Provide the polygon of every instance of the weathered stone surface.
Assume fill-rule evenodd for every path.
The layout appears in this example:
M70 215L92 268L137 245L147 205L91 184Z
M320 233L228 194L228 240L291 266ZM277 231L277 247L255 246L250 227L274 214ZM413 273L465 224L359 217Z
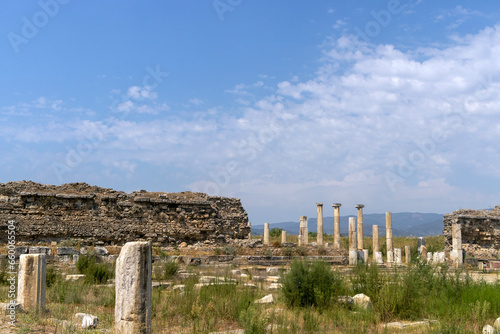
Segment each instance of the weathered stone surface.
M494 323L493 326L496 329L494 330L500 331L500 318L497 318Z
M493 258L499 255L500 243L500 206L496 206L493 210L472 210L466 209L454 211L453 213L447 214L443 217L444 228L443 232L446 237L446 251L451 251L453 243L453 224L460 224L461 244L459 246L459 238L455 238L455 244L457 249L463 248L469 255L478 258Z
M353 297L353 301L355 306L365 310L370 309L371 309L372 305L372 303L370 297L366 296L367 295L361 293L354 296Z
M44 185L28 181L0 183L0 193L6 200L0 202L0 230L6 228L9 220L16 220L16 242L30 242L42 239L48 241L59 241L67 239L76 239L88 244L113 243L121 245L129 241L149 241L164 244L185 242L190 243L209 239L218 241L217 236L223 236L222 242L227 238L246 239L250 232L247 214L243 208L239 199L210 196L206 194L189 192L177 193L162 193L141 191L128 194L123 192L93 186L83 183L71 183L60 186ZM0 232L0 242L5 242L8 234Z
M57 247L56 252L56 253L58 256L71 255L78 255L79 253L80 252L76 249L71 247Z
M323 203L316 203L317 207L317 244L319 245L323 245Z
M97 316L92 315L84 313L76 313L75 316L75 322L81 326L81 327L86 329L91 328L96 328L98 324L99 320Z
M402 252L401 248L394 248L394 261L396 265L401 265L402 263Z
M96 255L103 256L107 256L109 255L109 251L104 247L100 246L96 246L94 249Z
M383 259L383 255L382 252L374 252L374 262L378 265L383 265L384 263Z
M269 223L264 223L264 229L263 244L265 245L269 245L270 239L270 234L269 236L270 231L269 227Z
M29 247L29 254L42 254L51 255L51 251L50 247L43 247L31 246L33 247Z
M115 334L151 334L151 301L152 283L151 279L152 275L152 250L150 242L129 242L122 248L116 263L116 273L115 277L116 287L115 322Z
M485 334L495 334L495 329L490 325L485 325L482 330L482 333Z
M255 301L255 303L265 304L269 304L274 303L274 299L272 294L269 294L260 299Z
M45 309L46 281L46 254L24 254L20 256L19 262L18 291L17 301L24 310L41 310Z

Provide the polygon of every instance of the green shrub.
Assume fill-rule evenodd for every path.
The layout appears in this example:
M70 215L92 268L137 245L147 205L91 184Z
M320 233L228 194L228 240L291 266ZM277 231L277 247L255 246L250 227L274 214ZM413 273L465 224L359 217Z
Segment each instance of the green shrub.
M113 277L114 272L110 266L104 263L99 263L97 260L97 256L93 254L86 254L80 256L76 264L77 269L80 274L85 274L85 283L94 284L99 284L106 283L108 279Z
M270 237L280 237L282 233L283 229L279 228L272 228L269 233Z
M345 289L343 281L339 276L330 269L329 265L323 262L317 262L308 263L304 261L293 261L290 270L283 278L282 292L286 302L290 306L297 306L304 307L315 306L319 308L323 308L331 304L333 297L340 295Z
M57 283L57 282L62 280L62 274L53 266L50 265L46 267L46 283L47 287L50 287Z
M166 279L170 279L174 278L177 274L179 269L179 264L174 261L167 261L163 266L163 278Z

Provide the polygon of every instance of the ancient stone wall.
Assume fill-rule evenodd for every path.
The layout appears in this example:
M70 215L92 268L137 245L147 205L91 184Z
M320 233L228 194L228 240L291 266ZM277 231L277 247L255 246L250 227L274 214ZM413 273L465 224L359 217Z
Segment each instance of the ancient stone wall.
M85 183L72 183L59 186L44 185L28 181L0 183L0 241L5 243L7 223L10 219L16 221L16 241L59 241L67 239L80 239L88 243L101 242L108 244L123 244L129 241L147 240L159 245L171 243L217 240L222 241L226 238L246 238L250 231L247 214L243 208L239 199L211 196L201 193L184 192L180 193L138 192L128 193L92 186Z
M493 210L457 210L450 214L446 214L443 219L444 225L444 234L446 237L446 246L447 250L451 250L452 240L452 224L457 223L461 225L462 241L462 248L466 251L468 256L473 256L479 258L494 258L500 254L500 206L496 206Z

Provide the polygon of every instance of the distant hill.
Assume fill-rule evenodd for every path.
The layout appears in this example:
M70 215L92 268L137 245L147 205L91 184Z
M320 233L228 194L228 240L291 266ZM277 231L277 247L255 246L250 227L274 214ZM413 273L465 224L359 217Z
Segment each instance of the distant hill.
M443 233L443 215L434 213L419 213L404 212L400 213L392 213L393 236L416 236L414 237L440 235ZM385 235L385 214L363 214L363 231L366 236L372 236L372 225L379 225L379 235ZM270 228L280 228L284 230L289 234L296 235L299 233L299 221L295 222L288 222L270 223ZM334 221L334 217L323 217L324 233L333 235ZM348 233L348 220L350 216L340 216L341 234L345 237ZM316 217L308 219L308 228L309 232L316 232L317 224ZM263 225L252 226L252 234L259 235L263 235Z

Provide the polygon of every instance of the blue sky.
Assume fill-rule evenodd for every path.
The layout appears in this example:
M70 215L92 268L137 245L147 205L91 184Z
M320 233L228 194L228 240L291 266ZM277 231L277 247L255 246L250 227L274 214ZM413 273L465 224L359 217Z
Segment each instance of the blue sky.
M4 2L0 22L0 183L25 179L50 184L81 182L128 191L141 190L176 192L188 190L241 198L253 224L297 220L300 215L315 216L317 202L325 202L325 215L332 215L331 202L343 202L342 214L354 214L356 203L365 203L365 213L412 211L445 213L461 208L487 208L500 204L500 89L500 10L495 2L417 1L266 1L262 0L138 1L95 1L43 0L36 2Z

